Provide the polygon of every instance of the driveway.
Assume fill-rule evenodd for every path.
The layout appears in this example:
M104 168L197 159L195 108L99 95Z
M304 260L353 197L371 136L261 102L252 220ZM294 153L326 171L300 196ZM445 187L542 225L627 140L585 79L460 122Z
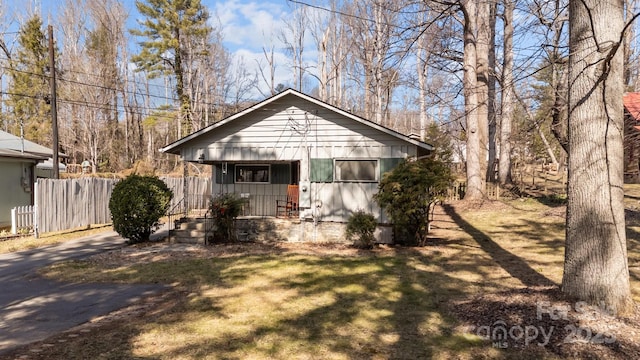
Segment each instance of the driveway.
M86 284L74 284L62 283L41 278L36 273L37 269L59 261L82 258L124 246L125 240L112 230L103 233L92 235L62 244L8 254L0 254L0 355L18 346L45 339L50 336L88 321L98 316L106 314L132 304L141 298L158 292L166 287L159 285ZM156 237L164 235L157 232Z

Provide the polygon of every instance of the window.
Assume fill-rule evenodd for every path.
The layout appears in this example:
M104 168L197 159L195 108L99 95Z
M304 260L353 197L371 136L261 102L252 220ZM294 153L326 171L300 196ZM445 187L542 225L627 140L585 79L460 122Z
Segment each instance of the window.
M335 181L377 181L377 174L378 160L335 160Z
M236 164L235 169L235 183L269 183L270 168L269 165L242 165Z

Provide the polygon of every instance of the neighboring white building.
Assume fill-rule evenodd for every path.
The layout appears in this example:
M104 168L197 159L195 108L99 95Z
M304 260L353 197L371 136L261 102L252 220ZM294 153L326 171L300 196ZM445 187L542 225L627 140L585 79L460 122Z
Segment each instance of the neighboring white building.
M2 190L2 195L0 195L0 227L6 227L11 225L11 209L16 206L33 205L33 198L34 182L36 178L36 165L52 156L52 150L50 149L0 130L0 187Z

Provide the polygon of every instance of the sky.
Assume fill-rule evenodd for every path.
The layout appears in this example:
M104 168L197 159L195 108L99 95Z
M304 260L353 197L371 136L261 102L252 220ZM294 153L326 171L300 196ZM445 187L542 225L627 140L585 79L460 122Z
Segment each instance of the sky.
M242 59L245 66L253 73L258 69L258 63L266 64L263 48L274 47L276 62L276 83L291 84L292 78L283 48L283 44L277 36L283 27L283 20L292 13L294 5L286 0L201 0L203 5L208 8L211 18L211 25L215 27L221 27L224 38L224 45L234 56L236 63ZM55 19L62 0L0 0L8 16L16 19L15 24L11 24L8 31L14 31L18 28L20 20L26 18L34 9L39 8L46 27L50 18ZM136 19L142 19L135 8L135 0L123 0L125 8L129 13L128 29L137 26ZM305 60L315 62L315 47L309 39L305 49Z

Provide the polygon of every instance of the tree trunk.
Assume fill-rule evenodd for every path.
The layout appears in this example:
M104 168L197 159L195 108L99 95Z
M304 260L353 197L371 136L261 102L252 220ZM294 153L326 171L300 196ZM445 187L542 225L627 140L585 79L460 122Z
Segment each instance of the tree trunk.
M477 59L475 30L477 29L476 12L476 0L465 0L461 2L464 15L464 31L463 88L465 100L465 111L467 139L466 147L467 187L467 191L465 195L465 200L478 200L484 198L484 184L485 174L482 170L481 164L481 160L486 151L482 151L481 146L481 131L478 119L478 96L476 66ZM484 161L486 164L486 157Z
M513 56L513 31L514 33L513 14L515 6L515 1L506 0L504 3L504 16L503 20L504 26L504 59L502 77L502 99L501 103L502 109L502 116L500 126L500 149L498 175L499 183L504 185L512 182L511 173L511 136L515 95L514 93L513 74L514 59Z
M488 21L490 34L488 48L488 76L487 93L488 97L487 101L488 125L488 156L487 181L494 182L496 181L497 150L496 141L496 130L497 126L496 121L497 120L496 113L496 51L495 45L496 31L497 0L493 0L489 2L489 17Z
M489 59L491 35L490 16L490 6L489 1L476 1L477 11L477 27L471 31L477 32L476 51L477 60L476 65L478 107L478 111L479 149L480 153L478 159L480 163L480 170L486 181L489 177L487 175L491 167L487 163L488 158L489 142L488 130L489 124L489 105L490 101L489 90L489 84L490 68Z
M570 4L569 89L569 173L565 260L561 291L573 298L602 306L618 314L631 310L631 302L626 245L623 180L623 47L619 42L623 28L623 0L571 0Z

